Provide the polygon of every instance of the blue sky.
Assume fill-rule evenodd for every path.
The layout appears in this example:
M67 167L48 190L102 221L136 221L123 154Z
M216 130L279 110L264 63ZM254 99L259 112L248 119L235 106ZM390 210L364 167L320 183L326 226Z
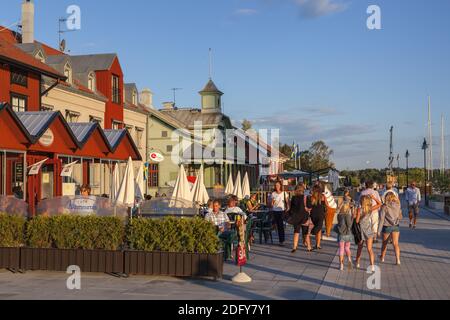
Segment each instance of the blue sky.
M426 131L427 94L431 94L435 140L435 166L439 165L439 126L441 113L446 116L446 126L450 127L450 7L449 0L221 0L130 0L126 1L36 0L36 38L56 47L58 18L63 17L69 4L79 5L82 12L82 30L64 35L72 54L115 52L119 54L127 82L136 82L140 88L149 87L154 91L156 105L172 100L171 87L184 88L177 95L178 106L198 106L200 102L198 94L208 79L208 48L213 48L213 79L224 93L225 112L237 122L246 118L262 128L280 128L283 141L289 144L294 140L306 149L313 140L324 139L335 151L334 159L339 169L374 167L386 167L388 160L390 126L395 125L395 152L403 155L409 148L411 165L422 166L421 144ZM20 0L7 0L0 3L0 24L8 26L20 19ZM380 5L382 15L382 30L367 30L367 7L372 4Z

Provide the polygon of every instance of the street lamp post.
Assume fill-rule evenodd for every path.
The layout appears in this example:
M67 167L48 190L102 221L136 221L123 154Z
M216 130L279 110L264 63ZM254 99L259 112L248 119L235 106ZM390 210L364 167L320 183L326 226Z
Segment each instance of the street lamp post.
M409 159L410 155L409 150L407 150L405 155L406 161L406 172L407 188L409 185Z
M424 193L425 199L425 205L428 206L429 204L428 197L427 192L428 194L427 187L428 182L427 175L427 160L426 153L427 155L427 150L429 146L426 140L425 138L422 147L423 152L424 150L424 181L425 189Z

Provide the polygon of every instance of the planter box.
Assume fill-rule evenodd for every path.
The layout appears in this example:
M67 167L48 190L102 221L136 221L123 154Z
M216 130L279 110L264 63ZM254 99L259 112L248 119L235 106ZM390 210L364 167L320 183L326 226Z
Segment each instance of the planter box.
M213 254L199 254L179 253L157 252L131 251L125 251L125 266L124 273L134 275L156 275L180 277L205 277L222 278L223 274L223 263L224 265L223 253Z
M0 248L0 269L20 269L20 248Z
M435 210L443 211L444 209L444 202L442 202L430 201L430 208L434 209Z
M72 265L80 266L81 272L108 273L123 273L124 267L123 251L89 250L75 250L51 249L21 248L21 256L20 263L21 269L26 270L59 271L66 272L68 267Z

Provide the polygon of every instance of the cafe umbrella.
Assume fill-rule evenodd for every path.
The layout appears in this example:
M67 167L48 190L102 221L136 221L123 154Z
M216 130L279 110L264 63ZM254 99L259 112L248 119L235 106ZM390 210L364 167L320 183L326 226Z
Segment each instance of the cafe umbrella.
M199 204L206 204L209 200L209 196L204 183L204 168L202 164L193 188L192 190L193 196L193 201Z
M242 200L243 199L242 184L241 178L241 174L239 171L234 185L234 189L232 194L238 198L238 200Z
M190 185L187 179L187 176L183 165L180 165L179 172L172 196L169 205L170 208L192 208L193 195L192 194Z
M230 173L227 184L225 191L225 194L228 195L232 195L234 191L234 185L233 180L232 173Z
M124 176L117 195L116 202L122 203L130 208L134 207L135 203L135 183L133 162L130 156L126 167Z
M250 198L251 194L250 184L248 174L247 172L244 177L243 182L242 188L243 198Z

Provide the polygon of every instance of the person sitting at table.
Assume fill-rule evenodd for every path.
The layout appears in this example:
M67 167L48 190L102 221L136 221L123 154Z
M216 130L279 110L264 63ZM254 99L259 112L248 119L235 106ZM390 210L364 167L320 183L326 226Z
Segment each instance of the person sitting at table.
M238 202L239 202L237 197L235 196L233 196L228 199L227 209L225 210L225 214L235 216L240 214L244 221L248 220L247 219L247 214L244 212L243 212L241 208L237 206Z
M247 201L246 206L248 212L251 213L256 211L260 209L260 205L258 202L257 198L257 194L252 194L249 200Z
M214 200L212 204L212 210L207 213L205 217L205 220L213 223L218 229L219 233L223 233L229 230L230 228L230 220L227 214L221 211L220 210L221 205L219 200Z

